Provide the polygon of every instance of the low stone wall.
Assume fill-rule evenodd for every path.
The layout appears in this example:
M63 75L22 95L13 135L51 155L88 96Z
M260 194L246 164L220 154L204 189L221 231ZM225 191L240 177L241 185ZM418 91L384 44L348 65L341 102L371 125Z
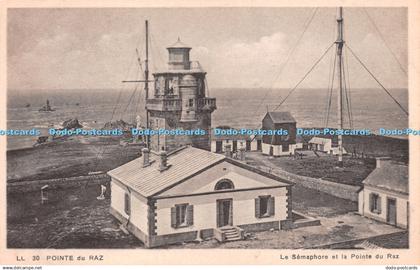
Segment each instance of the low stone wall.
M48 185L50 189L64 188L75 187L88 184L88 185L93 184L106 184L110 182L110 177L105 174L99 174L95 175L91 175L71 177L65 178L49 179L41 180L25 181L9 183L7 185L7 193L19 193L35 191L39 191L42 186Z
M334 196L344 199L350 200L356 202L358 201L358 192L360 189L360 187L337 183L321 179L308 177L294 174L292 173L274 168L270 168L265 166L260 166L262 170L263 170L276 175L301 186L312 189L327 193Z
M372 241L383 238L394 237L401 237L407 232L405 231L399 231L401 232L397 232L386 234L374 236L362 238L351 240L323 245L310 247L310 249L348 249L364 241Z
M319 219L317 219L307 216L302 213L294 211L293 210L293 214L297 215L301 217L301 219L294 220L293 224L293 228L299 228L313 226L317 226L321 225L321 223Z

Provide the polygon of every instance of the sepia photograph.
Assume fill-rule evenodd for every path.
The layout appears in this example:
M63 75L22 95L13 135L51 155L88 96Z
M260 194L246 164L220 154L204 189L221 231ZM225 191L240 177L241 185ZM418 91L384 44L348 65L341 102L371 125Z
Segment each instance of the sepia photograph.
M5 8L6 52L5 124L0 134L5 143L5 249L10 250L44 250L46 261L54 261L49 250L101 250L100 254L114 250L202 250L204 255L210 250L291 251L307 250L318 251L409 251L418 240L418 231L412 232L413 208L419 209L409 195L412 161L412 139L420 135L420 127L411 114L420 102L413 99L409 78L417 78L416 72L410 72L410 41L409 6L345 6L337 2L334 6L209 6L59 7L9 7ZM316 255L310 258L303 255L302 259L322 259Z

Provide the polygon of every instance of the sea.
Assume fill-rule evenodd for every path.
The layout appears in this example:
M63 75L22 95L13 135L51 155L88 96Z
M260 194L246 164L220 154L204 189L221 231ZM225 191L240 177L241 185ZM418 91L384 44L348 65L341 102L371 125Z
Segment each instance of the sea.
M106 122L118 120L134 123L138 114L143 124L145 119L144 102L144 94L142 90L136 89L125 90L113 89L52 89L30 90L9 89L7 95L7 129L40 129L43 135L47 135L49 127L60 128L65 120L77 118L85 129L102 128ZM297 89L286 99L284 103L278 106L289 93L290 89L263 89L215 88L208 91L208 96L217 98L217 109L212 115L212 127L225 126L256 129L261 127L261 120L267 111L289 111L297 121L297 126L302 128L321 127L337 127L337 98L336 93L330 94L328 89ZM349 118L354 119L351 121L353 129L369 129L376 134L380 128L391 129L404 129L408 127L408 118L393 100L381 89L352 89L344 100L344 128L350 128ZM7 150L32 147L38 137L31 136L7 136ZM389 93L408 111L408 89L391 89ZM55 112L39 112L40 108L45 105L47 98Z

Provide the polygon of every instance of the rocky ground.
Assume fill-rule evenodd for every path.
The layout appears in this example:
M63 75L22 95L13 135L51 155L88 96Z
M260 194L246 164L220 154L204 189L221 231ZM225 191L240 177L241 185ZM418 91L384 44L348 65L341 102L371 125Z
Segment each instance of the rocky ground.
M105 172L125 163L135 158L140 156L142 146L138 145L128 145L124 146L120 145L120 138L116 137L92 137L74 136L62 141L57 141L41 145L37 147L29 149L13 150L7 152L7 176L8 182L37 180L86 175L90 172L104 171Z

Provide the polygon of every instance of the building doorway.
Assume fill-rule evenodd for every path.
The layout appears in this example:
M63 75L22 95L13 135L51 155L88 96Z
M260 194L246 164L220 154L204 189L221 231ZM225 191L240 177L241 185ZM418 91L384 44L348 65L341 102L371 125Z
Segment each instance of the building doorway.
M237 141L235 140L233 140L233 152L236 152L237 150Z
M233 224L233 215L232 211L233 201L232 199L223 199L221 200L217 200L217 227L230 226L234 225Z
M216 153L221 153L223 152L222 145L223 144L222 141L216 141Z
M258 140L257 141L257 151L262 151L262 143L260 139Z
M246 151L251 151L251 142L252 141L248 140L246 142Z
M396 200L392 198L387 198L387 223L391 224L392 225L396 225Z

